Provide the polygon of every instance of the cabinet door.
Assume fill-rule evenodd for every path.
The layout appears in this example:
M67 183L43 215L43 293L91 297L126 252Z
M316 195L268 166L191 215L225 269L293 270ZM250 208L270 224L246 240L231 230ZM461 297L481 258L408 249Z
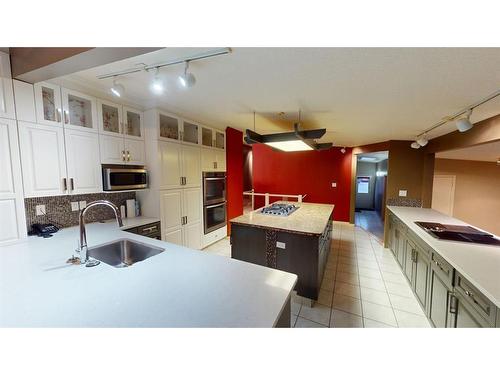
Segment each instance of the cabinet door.
M94 97L72 90L62 88L62 97L64 124L65 128L79 130L83 130L96 132L98 127L97 120L96 100Z
M64 132L62 127L57 127L50 125L44 125L29 123L19 122L19 135L24 188L25 197L52 196L66 194L68 186L66 166L64 139Z
M213 147L214 143L213 139L214 135L213 130L209 128L202 127L201 131L202 145L204 146Z
M170 232L167 232L162 235L162 239L163 241L183 246L183 233L182 229L177 229Z
M166 191L160 192L161 227L164 233L171 233L178 230L180 231L182 227L181 217L182 215L182 190L170 190ZM182 244L182 238L181 241Z
M216 131L215 134L215 147L221 149L225 149L225 134L224 132Z
M160 189L169 189L181 187L181 146L178 144L170 142L165 142L159 141L160 162L161 176Z
M101 100L97 100L97 112L98 116L99 132L102 134L113 135L117 136L122 134L123 130L122 105L117 104L112 102Z
M185 187L201 187L201 173L200 162L201 153L199 147L189 146L183 145L182 148L182 174L185 178Z
M143 115L142 111L129 107L123 107L124 127L123 132L127 138L138 139L144 139L144 134Z
M404 267L401 268L403 268L404 274L409 281L412 282L412 277L414 261L413 254L415 250L415 248L412 243L413 242L407 241L406 242L405 256Z
M429 317L432 322L436 328L444 328L448 327L449 305L449 294L450 292L446 286L437 275L434 271L431 270L430 282Z
M225 151L218 151L218 150L214 152L215 156L215 169L218 171L226 171L226 158Z
M6 244L17 240L26 235L26 223L24 213L24 209L22 187L22 182L17 131L15 120L7 119L0 119L0 169L1 173L0 184L0 244Z
M192 189L183 189L183 209L182 216L185 216L188 224L194 222L201 221L201 188L194 188Z
M186 143L193 144L199 144L199 126L195 124L185 121L183 121L182 141Z
M13 80L13 84L16 112L16 116L18 121L26 121L34 123L37 123L35 104L34 86L31 84L17 80Z
M398 239L397 243L398 247L397 252L397 260L400 266L404 269L405 250L406 244L406 237L399 227L397 227L396 230Z
M34 84L35 103L37 122L41 124L62 126L62 111L61 88L56 85L43 82Z
M188 247L192 249L198 249L198 250L202 248L201 239L201 222L185 224L183 228L184 242L184 246Z
M180 141L180 119L176 118L163 113L159 113L159 139L167 140L171 140Z
M143 140L125 139L124 143L124 147L126 155L126 159L128 164L139 165L145 165L145 148Z
M102 191L102 185L101 166L99 158L99 144L98 135L96 134L83 131L66 129L65 134L66 155L69 186L70 193L75 194L96 193Z
M213 149L207 148L203 148L201 151L201 159L202 171L216 171L215 167L216 157L215 152L217 152Z
M485 327L481 323L462 301L461 299L458 299L457 305L456 318L454 328L480 328Z
M0 52L0 117L5 118L16 119L15 110L13 88L12 84L10 64L9 55L3 52Z
M428 282L428 278L430 266L429 260L424 256L417 245L415 253L415 265L413 277L413 285L416 297L424 308L425 311L427 300Z
M123 136L99 135L100 153L100 159L102 164L125 164L126 160L126 154Z

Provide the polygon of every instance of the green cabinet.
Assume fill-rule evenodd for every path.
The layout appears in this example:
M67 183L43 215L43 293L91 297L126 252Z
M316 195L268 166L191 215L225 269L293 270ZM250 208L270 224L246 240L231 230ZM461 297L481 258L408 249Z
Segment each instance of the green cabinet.
M451 323L451 328L483 328L490 327L475 311L465 300L463 297L458 294L453 296L451 310L453 314L454 318Z
M451 327L454 316L451 315L450 308L450 302L453 292L453 268L447 262L434 252L431 253L431 266L429 272L429 288L428 313L429 319L434 326L434 327L441 328Z
M427 304L428 284L428 280L430 265L430 261L428 255L428 251L422 247L418 245L411 239L410 240L410 233L406 240L405 259L403 270L410 283L415 295L423 308L426 309Z

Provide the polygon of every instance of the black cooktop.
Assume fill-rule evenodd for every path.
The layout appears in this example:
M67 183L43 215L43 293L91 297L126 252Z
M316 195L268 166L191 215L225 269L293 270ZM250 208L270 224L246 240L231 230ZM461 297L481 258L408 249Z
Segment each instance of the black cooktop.
M470 226L451 225L432 222L422 222L416 221L415 223L425 230L434 237L439 239L446 240L491 245L500 246L500 240L488 233L480 231Z

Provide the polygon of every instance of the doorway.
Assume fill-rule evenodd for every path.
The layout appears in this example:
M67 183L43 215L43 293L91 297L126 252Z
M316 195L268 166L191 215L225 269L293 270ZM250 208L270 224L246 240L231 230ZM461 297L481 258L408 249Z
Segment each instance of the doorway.
M382 240L384 233L384 224L388 161L388 151L382 151L357 155L356 168L355 191L355 225L360 227L366 230Z
M453 216L453 212L455 195L456 175L434 175L433 181L433 185L432 200L431 208L449 216Z

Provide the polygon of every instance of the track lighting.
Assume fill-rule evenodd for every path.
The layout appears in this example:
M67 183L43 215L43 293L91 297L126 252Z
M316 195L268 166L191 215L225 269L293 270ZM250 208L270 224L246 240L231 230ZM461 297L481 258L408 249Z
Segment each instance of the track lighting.
M415 142L411 143L411 148L415 149L419 149L421 147L419 143Z
M163 81L159 75L159 68L156 68L156 71L153 80L151 84L151 89L155 94L160 95L164 92L164 85Z
M416 142L417 142L419 146L423 147L427 145L428 144L428 140L425 135L420 136L422 137L417 138Z
M185 64L184 74L180 75L179 78L180 85L184 88L189 88L195 85L196 81L195 77L192 73L188 72L189 65L189 61L186 61Z
M116 83L116 80L113 81L113 85L110 89L111 93L116 96L120 98L123 94L125 90L124 86L122 84Z
M472 113L472 110L469 110L467 113L466 117L460 119L456 122L456 126L459 132L465 132L469 130L473 127L473 125L470 120L470 117Z

